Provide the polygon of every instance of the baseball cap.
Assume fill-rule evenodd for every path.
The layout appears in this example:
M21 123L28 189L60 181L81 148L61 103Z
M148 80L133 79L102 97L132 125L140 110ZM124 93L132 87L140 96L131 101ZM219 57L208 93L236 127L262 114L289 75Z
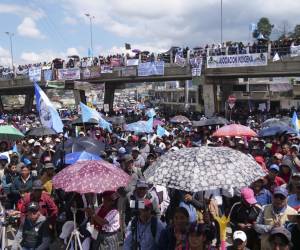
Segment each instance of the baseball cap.
M27 141L29 142L27 143L31 144L35 143L35 140L33 139L31 139Z
M288 192L286 188L280 187L276 187L274 190L273 194L276 195L276 194L280 194L287 198L288 194Z
M279 235L284 236L287 241L287 242L291 242L291 234L286 228L282 227L274 227L270 232L270 236L269 240L271 241L275 235Z
M54 163L48 162L44 165L44 169L54 169L55 168L53 164Z
M244 242L247 240L247 236L246 236L245 232L238 230L239 231L235 231L233 235L233 240L237 240L238 239Z
M120 147L118 151L119 154L125 154L126 153L126 149L124 147Z
M35 190L43 190L43 185L41 180L35 180L32 185L32 189Z
M134 147L133 146L132 151L135 151L140 152L140 149L138 147Z
M41 146L41 143L37 141L36 141L33 146L36 147L37 146Z
M142 137L141 140L142 141L148 141L146 137Z
M2 154L0 156L0 160L4 160L8 161L8 157L6 155Z
M133 161L133 157L129 154L125 154L127 155L123 155L125 156L121 159L124 160L126 162Z
M40 208L38 203L36 202L30 202L27 207L27 211L30 212L37 212L39 209Z
M275 171L279 172L279 166L276 164L272 164L269 169L270 171L273 170L277 170Z
M276 159L281 160L282 160L283 156L281 153L275 153L274 156Z
M144 180L140 179L138 179L136 185L137 188L148 188L149 187L148 183Z
M256 201L253 190L250 188L246 188L248 187L244 188L241 191L241 196L248 204L252 205L257 203L257 199Z

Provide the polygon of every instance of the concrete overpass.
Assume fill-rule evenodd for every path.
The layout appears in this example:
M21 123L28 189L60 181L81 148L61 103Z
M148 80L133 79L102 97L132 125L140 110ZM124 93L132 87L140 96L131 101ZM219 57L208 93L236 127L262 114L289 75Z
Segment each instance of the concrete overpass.
M289 57L276 62L269 60L267 66L249 67L215 68L205 68L202 73L200 84L203 85L203 97L206 114L210 114L216 110L216 88L218 84L222 88L223 98L227 98L231 91L230 86L240 78L282 77L289 76L300 76L300 57ZM181 67L175 64L165 64L164 75L156 76L146 76L144 77L138 76L137 66L119 67L114 68L112 73L102 73L99 77L87 79L82 79L77 81L87 82L94 84L101 84L105 83L105 94L104 103L109 104L110 109L112 109L115 89L124 88L126 83L143 82L156 82L178 80L192 80L192 75L190 66ZM0 97L3 95L26 95L25 107L25 111L31 110L34 96L33 84L28 79L22 78L17 78L13 80L0 80ZM74 81L67 80L65 83L65 89L70 89L74 90L74 95L76 102L85 101L84 90L75 89ZM41 87L46 88L45 82L42 81ZM0 101L0 108L4 108L2 104Z

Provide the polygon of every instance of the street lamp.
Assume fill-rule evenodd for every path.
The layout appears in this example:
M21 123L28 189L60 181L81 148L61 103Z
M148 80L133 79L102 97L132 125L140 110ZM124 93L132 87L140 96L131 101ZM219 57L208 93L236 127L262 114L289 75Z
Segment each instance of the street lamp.
M93 56L93 39L92 24L92 19L96 18L95 17L88 13L86 13L85 16L87 16L89 18L90 22L90 41L91 53L92 58Z
M221 0L221 13L219 14L221 14L220 18L221 18L220 22L221 28L221 45L223 42L223 0Z
M10 44L11 61L11 66L13 71L14 69L13 53L12 42L12 38L14 35L14 33L9 32L5 32L5 34L9 36Z

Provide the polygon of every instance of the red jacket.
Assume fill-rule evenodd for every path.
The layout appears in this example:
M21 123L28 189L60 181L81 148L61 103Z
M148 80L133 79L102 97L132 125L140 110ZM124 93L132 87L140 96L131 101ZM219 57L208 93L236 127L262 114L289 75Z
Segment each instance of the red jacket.
M39 201L40 210L41 214L45 216L46 218L50 219L50 223L55 223L58 213L58 209L56 205L49 194L43 191L41 197ZM21 221L25 218L26 212L27 207L30 202L33 201L32 198L32 194L27 192L21 200L20 199L19 206L21 214Z

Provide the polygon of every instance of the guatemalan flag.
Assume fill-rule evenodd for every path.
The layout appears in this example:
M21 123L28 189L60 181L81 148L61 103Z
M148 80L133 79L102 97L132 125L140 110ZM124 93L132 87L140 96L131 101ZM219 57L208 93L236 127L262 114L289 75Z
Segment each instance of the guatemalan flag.
M56 109L51 102L47 96L37 83L34 83L35 93L37 111L39 112L40 119L42 126L49 128L51 128L54 130L58 133L62 133L63 131L63 124L59 115Z
M98 121L101 128L106 129L110 132L112 132L111 124L104 119L102 117L98 111L89 107L81 102L80 105L81 110L82 120L84 123L89 121L90 119L94 119Z

